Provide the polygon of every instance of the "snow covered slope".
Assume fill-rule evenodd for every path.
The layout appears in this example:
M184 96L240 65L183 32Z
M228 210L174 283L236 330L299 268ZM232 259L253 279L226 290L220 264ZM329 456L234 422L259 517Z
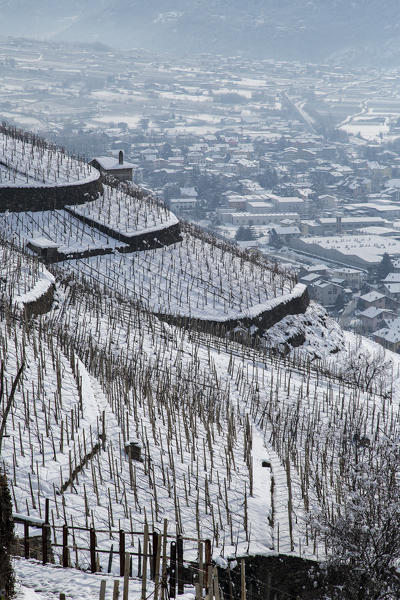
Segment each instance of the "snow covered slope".
M45 146L38 140L32 138L21 139L20 135L13 136L2 128L0 132L0 188L12 186L19 187L49 187L71 185L91 182L99 179L99 172L89 165L53 148Z
M140 531L146 518L152 528L161 528L164 518L187 537L211 538L214 556L247 553L292 552L308 556L319 555L327 549L321 529L307 521L307 515L324 509L337 510L341 501L343 462L354 463L356 454L368 453L371 472L379 468L387 441L398 435L398 356L386 354L387 368L394 373L394 388L364 387L355 381L347 369L357 341L345 338L333 358L325 341L334 329L338 341L342 333L324 320L320 309L311 305L303 325L305 338L320 354L299 350L284 359L271 353L190 329L184 330L162 323L144 308L110 286L99 287L81 272L71 276L56 268L57 303L51 312L28 325L5 310L0 312L0 351L4 369L4 390L10 390L18 369L25 364L8 421L2 451L16 512L43 518L45 497L51 499L52 540L60 543L63 523L100 528L98 543L104 549L116 543L118 528ZM143 459L131 464L124 448L132 440L140 445ZM89 568L88 552L78 550L71 560L82 568ZM77 547L88 546L87 532L73 530ZM371 441L362 448L351 442L355 435ZM197 547L194 543L185 556L196 559ZM126 548L134 551L137 538L131 537ZM53 547L56 563L60 560L60 548ZM100 562L105 570L107 555L100 555ZM119 565L114 561L111 569L117 574ZM365 363L358 362L359 373Z

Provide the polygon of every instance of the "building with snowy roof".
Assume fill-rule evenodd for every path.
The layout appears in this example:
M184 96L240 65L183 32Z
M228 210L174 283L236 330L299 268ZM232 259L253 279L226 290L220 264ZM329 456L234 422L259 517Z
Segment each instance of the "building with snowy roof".
M134 164L125 161L122 149L119 153L118 160L114 157L104 156L96 157L91 160L89 164L97 169L102 173L111 176L120 181L132 181Z

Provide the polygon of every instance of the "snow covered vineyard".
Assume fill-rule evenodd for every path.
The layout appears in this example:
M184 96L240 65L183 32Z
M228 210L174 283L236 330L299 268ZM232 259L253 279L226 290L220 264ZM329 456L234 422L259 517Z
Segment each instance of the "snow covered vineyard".
M319 336L311 329L305 334L324 360L310 362L300 348L285 360L226 339L161 323L154 315L108 287L99 288L82 274L73 281L56 268L58 305L38 322L27 325L6 312L0 319L0 351L4 365L5 390L10 390L19 368L25 364L7 423L7 436L2 440L2 456L9 478L15 511L43 519L45 498L50 498L50 520L54 559L59 564L62 554L62 525L67 524L74 536L71 546L71 564L90 569L88 546L87 532L70 526L86 528L94 524L98 531L97 547L107 550L118 545L118 530L142 532L146 519L151 530L162 530L165 517L171 529L193 538L211 539L214 558L253 553L267 554L284 552L317 557L331 551L318 515L336 516L346 510L346 490L363 483L353 478L352 465L361 465L372 479L382 478L400 452L391 444L399 433L397 356L386 357L392 362L384 368L394 372L394 388L381 385L363 392L348 369L354 353L376 351L356 347L356 341L330 322ZM328 326L341 341L341 349L335 356L335 368L330 368L331 359L325 349ZM142 460L131 460L125 449L133 441L140 450ZM126 551L138 552L138 536L127 536ZM185 548L185 560L197 559L197 544ZM311 322L318 319L318 310L310 305L307 316ZM107 570L108 554L99 554L100 568ZM385 485L375 490L375 498L384 497ZM112 561L112 572L118 576L119 561ZM138 563L134 555L133 570L137 574ZM362 370L360 354L357 369Z
M0 246L0 310L4 312L6 308L10 311L24 309L26 318L49 311L54 300L55 278L37 259L28 256L3 242Z
M270 312L279 304L284 307L279 319L290 311L288 302L300 298L299 305L294 312L304 312L308 300L301 304L304 289L301 285L295 289L295 279L266 260L261 261L189 228L181 237L181 242L146 251L132 252L130 246L83 222L65 210L48 211L0 213L0 226L4 236L20 246L42 254L43 258L51 259L54 253L57 260L65 260L60 265L65 272L83 273L92 281L106 286L139 302L155 313L193 318L218 324L234 319L253 319Z
M15 235L22 245L31 242L26 224L28 218L32 224L32 234L35 238L40 230L41 248L47 239L51 244L70 248L78 242L81 253L85 247L92 252L98 247L100 254L105 244L110 248L115 248L117 239L120 248L126 244L133 250L141 250L177 242L181 239L178 219L159 203L133 186L120 184L109 178L102 178L97 170L84 162L68 155L34 135L3 126L0 129L0 212L6 215L2 227L5 233ZM63 236L58 223L49 223L48 211L58 210L57 218L63 227ZM6 217L9 212L21 213L8 222ZM52 253L53 260L63 258L64 253L60 250L60 254ZM78 218L84 223L85 227L76 225ZM68 207L69 213L65 214L60 210ZM43 226L47 218L47 229ZM65 240L69 232L69 242ZM29 211L28 217L24 211Z
M36 136L2 125L0 129L0 211L11 210L42 210L48 208L60 208L69 203L82 202L90 198L96 198L101 189L100 173L85 163L74 158L55 148Z
M68 262L65 267L85 274L90 280L107 286L140 302L147 308L156 313L176 315L209 321L223 321L257 316L271 308L276 300L291 293L295 284L294 280L269 264L261 265L243 253L237 255L228 247L224 248L205 239L184 233L182 243L144 252L128 254L114 254Z

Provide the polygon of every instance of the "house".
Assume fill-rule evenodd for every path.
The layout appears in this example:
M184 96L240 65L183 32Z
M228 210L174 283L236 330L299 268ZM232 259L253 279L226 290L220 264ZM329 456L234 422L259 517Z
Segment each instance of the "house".
M339 298L344 296L344 291L343 287L333 282L320 280L312 284L311 289L311 296L319 303L326 307L332 307L335 305Z
M191 198L183 198L169 199L168 203L172 211L191 210L192 210L196 207L197 203L197 199L195 198L189 197Z
M53 262L57 260L59 255L58 250L59 244L41 236L37 236L32 238L27 241L26 247L32 251L46 262Z
M384 293L390 297L391 298L397 301L400 301L400 283L396 282L392 282L388 283L384 283L382 287Z
M378 330L372 333L372 338L384 347L394 352L398 353L400 349L400 317L391 322L388 326Z
M374 290L364 295L359 298L360 304L362 308L367 309L371 307L380 308L386 308L386 296L383 294Z
M373 332L377 330L387 326L390 321L394 319L393 312L385 309L379 309L372 306L360 313L359 317L363 327L363 330L367 332Z
M337 277L344 279L347 286L354 290L359 290L361 286L361 282L362 280L361 275L361 271L353 268L348 267L334 268L334 272Z
M276 226L270 230L270 243L275 246L286 245L294 238L302 236L300 229L296 226Z
M114 157L102 156L93 158L89 164L100 171L101 173L112 176L120 181L132 181L134 164L124 161L123 151L121 150L118 157L118 162Z

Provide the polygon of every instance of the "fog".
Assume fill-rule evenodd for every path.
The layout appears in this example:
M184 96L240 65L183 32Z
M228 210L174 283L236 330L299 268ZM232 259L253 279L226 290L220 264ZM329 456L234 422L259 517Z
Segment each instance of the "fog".
M395 65L399 55L398 29L400 21L399 3L394 0L356 0L352 3L345 0L316 0L312 1L294 0L279 2L275 0L250 0L245 3L234 0L122 0L57 1L1 0L0 35L6 35L89 43L101 43L120 48L138 48L189 56L202 52L291 60L333 61L370 66Z

